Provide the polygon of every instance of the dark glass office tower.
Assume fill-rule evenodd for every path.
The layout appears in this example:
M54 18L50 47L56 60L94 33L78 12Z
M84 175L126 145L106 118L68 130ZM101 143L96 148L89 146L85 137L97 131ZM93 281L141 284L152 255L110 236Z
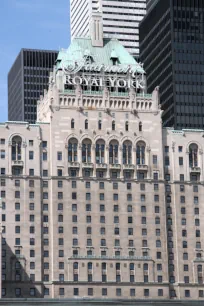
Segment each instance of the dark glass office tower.
M164 126L173 126L177 129L185 128L204 129L204 0L159 0L144 18L140 25L140 59L144 64L147 75L147 84L148 92L151 93L156 86L160 86L161 106L163 110L163 120Z
M22 49L16 59L12 67L9 72L8 77L8 117L9 121L25 121L30 123L34 123L36 119L36 115L37 101L42 94L44 93L44 89L48 89L49 74L53 69L58 53L58 51L44 50Z
M147 13L151 8L152 10L153 5L159 0L146 0L146 5Z

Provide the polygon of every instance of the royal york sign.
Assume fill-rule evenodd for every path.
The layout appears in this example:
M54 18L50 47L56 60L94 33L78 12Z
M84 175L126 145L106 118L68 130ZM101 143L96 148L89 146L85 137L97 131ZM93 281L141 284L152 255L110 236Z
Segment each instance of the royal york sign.
M141 75L134 78L131 78L125 79L121 77L109 76L102 76L96 75L98 76L82 75L65 75L64 78L64 84L69 85L81 85L88 86L106 87L104 86L110 87L125 88L144 89L145 87L144 81Z
M64 84L69 85L75 85L96 86L105 87L105 86L109 87L126 88L143 89L145 88L144 75L137 72L138 67L127 65L115 65L109 66L93 64L89 64L83 60L82 62L78 61L79 62L68 62L70 61L65 62L63 66L64 76ZM113 73L115 75L109 75Z

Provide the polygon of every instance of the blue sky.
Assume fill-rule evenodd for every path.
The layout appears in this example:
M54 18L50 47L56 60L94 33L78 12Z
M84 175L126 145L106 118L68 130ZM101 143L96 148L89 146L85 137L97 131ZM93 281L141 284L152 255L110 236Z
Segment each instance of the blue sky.
M6 121L8 119L7 108L7 75L15 59L21 48L26 48L49 49L59 50L59 48L67 48L70 41L69 18L69 0L0 0L0 122Z

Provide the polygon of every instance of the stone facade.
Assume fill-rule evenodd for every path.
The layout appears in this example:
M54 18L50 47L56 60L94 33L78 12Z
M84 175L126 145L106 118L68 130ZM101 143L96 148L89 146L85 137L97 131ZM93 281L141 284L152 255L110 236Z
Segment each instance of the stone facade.
M7 298L16 297L72 298L161 300L176 299L204 299L203 283L202 218L204 212L201 204L204 196L203 181L203 139L204 131L177 131L162 128L158 88L150 95L145 95L145 87L128 87L112 86L108 81L104 87L94 79L91 86L84 83L87 68L74 64L75 73L67 71L73 65L64 66L67 62L66 54L60 53L50 81L49 89L38 103L38 121L35 125L22 122L7 122L0 125L0 162L3 236L2 245L2 295ZM106 49L110 51L108 63L113 62L113 68L109 67L97 72L90 72L94 67L89 65L89 76L98 78L110 76L121 79L115 84L128 84L127 80L135 79L135 70L137 80L144 80L141 67L115 42L109 42L115 45L118 55L106 43ZM80 52L87 55L87 40L78 42L78 48L85 47ZM104 61L107 56L103 47L95 49ZM67 75L72 75L71 81L67 84ZM119 73L113 73L111 69L118 69Z

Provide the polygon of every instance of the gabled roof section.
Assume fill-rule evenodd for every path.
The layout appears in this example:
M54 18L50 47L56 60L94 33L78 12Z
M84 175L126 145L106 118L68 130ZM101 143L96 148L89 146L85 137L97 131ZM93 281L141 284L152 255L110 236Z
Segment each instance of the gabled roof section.
M83 62L84 58L87 54L87 50L88 51L94 62L98 65L112 66L113 64L111 57L111 55L116 54L119 62L118 67L124 67L131 66L132 70L136 71L139 73L145 73L144 69L140 66L134 58L123 46L118 40L114 39L104 39L104 43L103 47L93 47L92 44L91 38L75 38L71 43L68 49L60 51L57 60L57 69L62 69L63 66L70 63L79 62L77 63Z

